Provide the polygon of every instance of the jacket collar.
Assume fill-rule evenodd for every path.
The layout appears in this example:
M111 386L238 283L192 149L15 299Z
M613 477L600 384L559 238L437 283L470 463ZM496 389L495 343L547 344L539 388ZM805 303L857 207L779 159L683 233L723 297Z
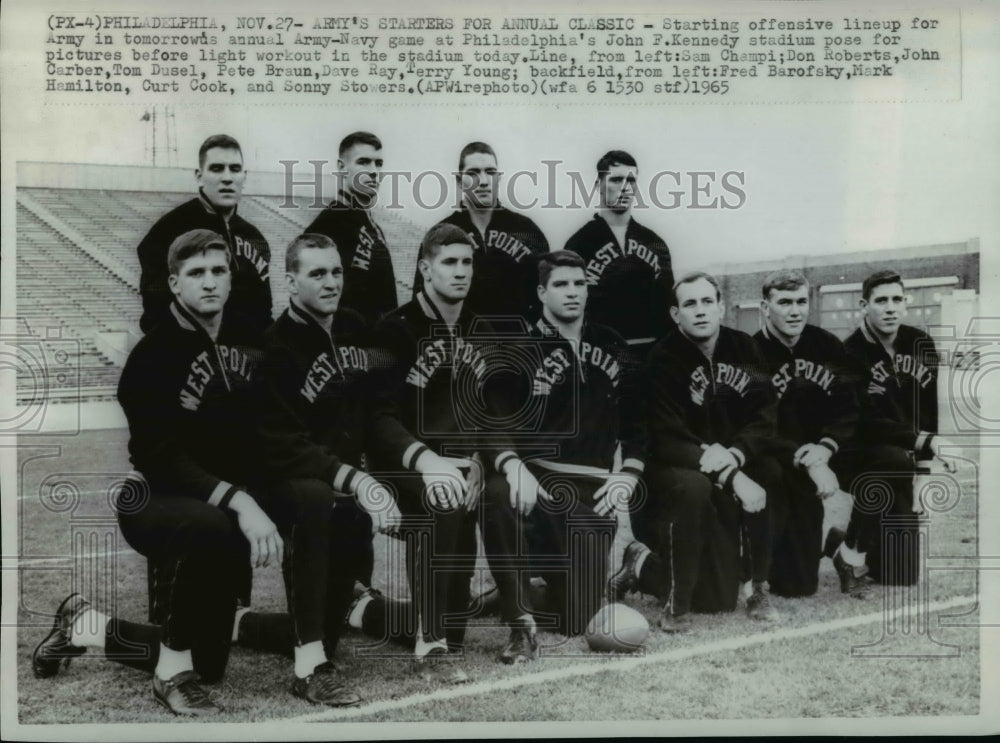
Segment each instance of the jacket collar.
M176 299L171 302L170 309L175 321L182 330L199 334L206 340L213 342L207 331L197 321L194 316L179 304ZM222 324L220 321L220 336L222 332Z
M204 193L203 189L199 187L198 192L198 199L201 205L206 212L213 215L219 216L225 219L227 218L215 208ZM233 209L229 217L230 221L237 213L238 205L234 205Z

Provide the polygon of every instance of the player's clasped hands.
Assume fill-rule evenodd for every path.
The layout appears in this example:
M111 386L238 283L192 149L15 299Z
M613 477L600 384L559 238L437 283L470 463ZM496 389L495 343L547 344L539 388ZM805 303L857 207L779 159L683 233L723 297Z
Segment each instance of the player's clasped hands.
M442 510L454 510L466 504L468 493L468 482L457 467L446 459L428 451L423 454L418 464L429 503L432 507Z
M801 446L795 453L793 459L793 465L809 468L822 465L827 465L831 457L833 452L828 448L819 444L808 443Z
M233 498L229 506L237 513L238 526L250 545L250 562L254 568L267 567L273 559L280 566L283 560L283 541L278 533L277 527L249 494L240 491Z
M626 473L615 473L608 477L604 484L594 493L595 505L594 511L599 515L608 516L617 511L625 511L638 484L638 478L634 475Z
M940 436L934 436L929 445L935 459L941 461L946 472L953 473L957 471L957 460L948 454L943 453L944 450L955 447L954 443Z
M837 476L827 464L823 463L821 464L815 464L807 468L807 473L817 488L817 494L822 500L832 496L839 491L840 487Z
M738 467L739 463L733 453L721 444L717 443L709 445L702 444L703 453L699 462L700 469L703 473L710 474L716 473L731 467Z

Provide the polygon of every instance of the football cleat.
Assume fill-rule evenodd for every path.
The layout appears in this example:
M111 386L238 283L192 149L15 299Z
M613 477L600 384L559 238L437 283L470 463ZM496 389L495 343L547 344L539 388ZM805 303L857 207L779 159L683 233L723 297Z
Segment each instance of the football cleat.
M192 716L215 713L221 711L201 685L199 676L194 670L189 670L178 673L170 679L165 681L154 675L152 682L153 694L155 699L175 715Z
M650 553L650 549L644 544L637 540L633 540L624 550L621 567L608 581L608 602L620 602L625 595L636 590L639 578L636 566L640 558Z
M346 707L358 705L362 702L360 697L341 683L335 665L330 662L325 662L316 667L312 674L304 678L294 678L291 691L293 695L314 704L323 704L333 707Z
M425 656L415 659L413 668L414 674L429 683L452 685L467 683L471 680L464 670L450 657L448 651L440 646L434 646Z
M539 650L534 619L530 615L512 621L509 639L499 655L499 660L505 664L513 664L532 661L538 658Z
M868 572L867 566L856 567L847 563L838 552L832 559L840 581L841 592L859 600L864 600L869 598L871 594L869 586L864 579Z
M70 639L70 631L73 624L83 611L90 607L90 603L78 593L72 593L58 606L52 630L36 647L32 656L32 668L36 678L48 678L56 675L60 669L60 664L67 668L72 659L86 652L86 648L72 645Z
M755 586L752 595L747 599L746 608L747 614L750 619L758 621L773 622L780 619L780 615L775 608L771 605L768 594L761 586Z
M677 614L672 613L669 604L664 609L658 622L658 626L661 631L668 634L685 634L691 631L692 627L691 615L687 613Z

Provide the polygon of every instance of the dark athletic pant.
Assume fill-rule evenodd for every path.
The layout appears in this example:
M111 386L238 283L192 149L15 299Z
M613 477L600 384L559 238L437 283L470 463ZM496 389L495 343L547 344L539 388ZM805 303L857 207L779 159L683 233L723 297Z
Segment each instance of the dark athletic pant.
M912 452L896 446L882 445L868 447L858 455L854 478L850 485L850 490L855 500L845 542L849 546L867 553L866 561L871 578L888 585L914 585L919 578L919 539L918 532L919 516L912 511L914 499L913 477L916 467Z
M354 498L336 496L331 486L319 479L296 479L273 485L261 500L261 505L274 521L284 542L284 560L282 566L288 609L292 619L295 647L322 640L328 656L333 656L343 627L344 617L353 599L354 582L370 551L371 536L371 519L357 504Z
M741 469L767 491L767 506L757 513L746 513L736 495L721 490L703 473L685 468L646 466L647 498L637 504L631 515L634 535L654 551L645 561L639 579L639 589L670 603L672 614L731 611L736 607L739 583L749 579L759 583L768 579L771 566L772 534L772 501L781 497L781 467L773 458L757 457Z
M470 582L474 572L478 551L475 528L479 509L470 512L461 507L454 510L443 510L431 507L425 496L422 478L416 473L380 476L396 495L399 508L404 518L401 531L408 581L415 612L413 618L419 620L425 642L445 640L452 651L459 651L463 648L468 620L472 613L469 608L470 596ZM417 631L415 626L407 628L406 633L415 636Z
M105 655L128 665L152 672L156 665L160 642L172 650L191 650L195 669L207 683L222 678L228 660L235 609L249 559L249 546L239 528L233 513L187 496L153 493L135 507L119 508L118 522L126 542L150 562L152 577L152 605L150 614L155 624L139 624L116 619L109 623Z
M605 601L608 553L614 540L616 525L614 518L598 516L593 509L593 495L604 480L590 476L557 473L538 467L531 467L540 484L555 498L552 504L540 498L528 517L523 517L510 506L509 485L503 475L494 472L487 480L482 527L486 555L500 594L502 619L507 622L528 612L533 613L540 629L571 635L583 634L588 623ZM529 581L532 575L543 577L546 583L546 602L544 607L533 605Z
M787 597L811 596L817 591L819 563L822 557L822 527L824 515L823 502L817 494L815 485L804 468L794 467L790 462L782 465L782 497L773 497L768 491L768 502L771 509L774 534L771 570L769 580L771 593Z

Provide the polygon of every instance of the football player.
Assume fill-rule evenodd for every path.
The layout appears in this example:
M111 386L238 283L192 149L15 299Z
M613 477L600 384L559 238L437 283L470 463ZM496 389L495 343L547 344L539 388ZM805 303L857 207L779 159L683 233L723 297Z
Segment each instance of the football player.
M907 307L903 279L893 270L880 270L865 279L862 286L862 323L845 342L846 350L858 368L860 403L859 437L862 454L858 474L851 489L856 501L845 543L867 557L868 574L875 580L890 585L913 585L919 578L918 504L914 503L913 480L916 459L940 459L948 471L955 470L955 462L946 453L953 445L938 434L937 368L938 358L934 342L926 333L902 322ZM884 516L893 523L888 536ZM886 492L889 496L887 503L878 503Z
M759 350L750 335L722 326L723 304L718 281L708 273L694 272L676 282L670 314L679 327L655 346L648 359L646 379L650 387L648 421L650 445L647 473L648 498L638 502L631 519L638 540L627 547L622 569L611 580L616 591L636 580L641 590L665 600L659 627L668 633L688 630L691 611L713 612L734 610L740 582L750 578L753 591L745 604L749 618L770 622L778 619L765 585L770 573L772 543L769 502L782 495L780 465L767 452L776 434L776 402ZM643 542L655 546L652 554Z
M174 299L168 283L167 256L169 247L178 236L194 229L208 229L224 237L231 259L232 292L226 308L229 321L242 323L259 338L272 319L272 303L269 277L270 249L260 230L236 213L247 176L239 143L230 136L222 134L208 137L199 148L199 165L195 172L198 188L198 196L173 209L157 221L140 243L137 249L141 270L140 287L143 303L143 313L139 324L146 334L162 321L172 321L170 307Z
M340 305L358 312L371 326L398 305L393 267L383 232L372 217L372 209L376 202L383 164L382 144L378 137L368 132L353 132L340 142L338 160L340 179L338 195L315 219L305 232L323 234L331 239L339 250L344 271L344 290Z
M625 368L620 362L626 344L614 330L584 320L589 292L583 259L572 251L557 251L539 258L537 292L543 311L519 353L511 347L510 354L521 358L521 380L511 388L494 390L499 400L496 406L508 420L520 420L514 450L500 451L493 460L497 472L488 479L483 526L484 545L500 593L501 617L510 627L510 638L500 654L501 662L514 663L538 657L535 614L546 629L568 635L581 634L604 601L608 551L614 539L617 511L625 514L643 471L644 442L638 401L625 396L637 387L624 383ZM546 606L534 606L528 581L531 574L543 577L546 584ZM614 459L619 443L622 449L623 465L615 470Z
M499 201L500 174L496 154L491 146L482 142L472 142L463 148L459 157L457 177L461 196L461 208L440 223L456 225L467 233L475 245L473 278L466 302L471 311L480 316L488 316L498 331L503 328L504 317L515 332L523 330L522 319L529 320L537 316L537 298L535 290L537 257L549 252L549 245L542 232L530 218L506 208ZM423 277L418 267L414 281L414 298L423 289Z

